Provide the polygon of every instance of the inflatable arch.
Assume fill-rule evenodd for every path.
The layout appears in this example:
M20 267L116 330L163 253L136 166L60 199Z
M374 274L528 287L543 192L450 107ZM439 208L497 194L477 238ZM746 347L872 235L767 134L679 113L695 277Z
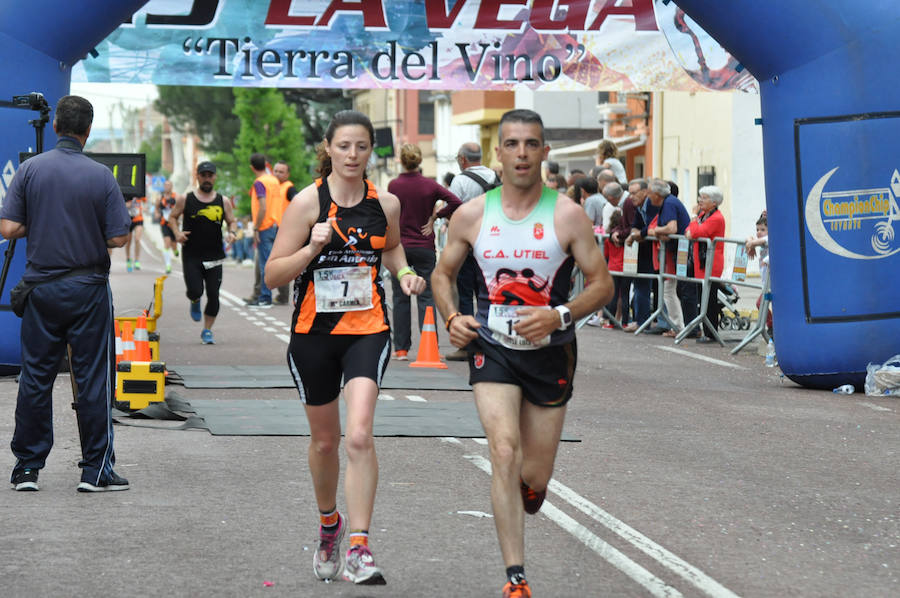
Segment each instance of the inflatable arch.
M900 276L900 234L895 234L895 220L900 220L900 110L892 97L900 82L900 72L893 68L900 50L894 38L900 22L900 5L894 0L859 0L850 6L843 0L782 0L778 2L679 0L675 3L723 45L760 83L775 317L779 364L786 375L801 385L825 388L848 382L861 385L868 362L882 362L900 352ZM32 91L43 91L51 105L69 90L71 66L144 4L144 0L80 0L77 12L65 0L46 1L39 15L29 3L0 0L0 52L8 58L0 69L0 100ZM17 153L35 143L26 112L0 107L0 193L15 169ZM0 302L0 364L19 364L18 320L4 307L8 302L8 283ZM24 251L18 250L9 277L17 281L24 267ZM52 147L54 137L48 126L45 146Z

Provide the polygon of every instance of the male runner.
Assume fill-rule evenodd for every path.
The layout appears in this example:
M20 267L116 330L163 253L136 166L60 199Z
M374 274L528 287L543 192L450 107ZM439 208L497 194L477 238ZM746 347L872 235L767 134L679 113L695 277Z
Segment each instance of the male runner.
M216 175L216 165L205 160L197 166L198 191L179 197L170 215L169 221L177 241L183 245L182 265L187 297L190 301L190 315L194 321L201 321L200 301L205 288L208 301L203 312L204 326L201 335L202 344L215 344L211 329L219 310L219 290L222 282L223 264L226 258L223 245L222 224L223 220L228 224L228 242L233 242L236 225L230 200L213 191ZM179 218L184 214L184 226L179 228Z
M169 225L169 220L171 212L176 204L178 196L173 191L172 181L168 180L164 184L164 190L157 202L156 208L160 216L160 226L165 248L163 253L165 262L166 274L171 273L171 265L173 252L175 257L179 255L174 233Z
M541 507L552 472L576 365L575 321L601 308L613 295L613 284L585 211L569 198L542 185L541 164L548 154L541 117L531 110L511 110L502 116L496 155L503 169L503 185L465 203L451 217L447 243L431 279L435 302L444 319L453 346L469 349L470 380L480 418L489 444L492 467L491 497L496 528L507 577L503 598L532 596L524 571L524 512L536 513ZM457 311L453 290L458 270L471 249L480 270L475 315L464 315ZM587 279L585 289L570 301L571 274L576 263Z
M126 270L130 272L141 269L140 259L141 247L141 242L143 230L143 205L146 201L146 197L129 196L126 200L126 205L131 221L128 240L125 247L126 251ZM132 243L134 247L134 260L132 260Z

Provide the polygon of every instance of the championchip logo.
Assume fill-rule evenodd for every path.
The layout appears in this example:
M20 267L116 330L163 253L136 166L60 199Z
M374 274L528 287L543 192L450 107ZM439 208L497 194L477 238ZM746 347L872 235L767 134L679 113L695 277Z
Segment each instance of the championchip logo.
M807 228L817 243L829 252L846 258L868 260L885 258L900 252L900 246L895 237L895 221L900 220L900 210L896 201L900 194L900 171L894 170L888 186L879 188L825 191L828 182L839 168L835 167L819 179L808 194L805 205L805 217Z

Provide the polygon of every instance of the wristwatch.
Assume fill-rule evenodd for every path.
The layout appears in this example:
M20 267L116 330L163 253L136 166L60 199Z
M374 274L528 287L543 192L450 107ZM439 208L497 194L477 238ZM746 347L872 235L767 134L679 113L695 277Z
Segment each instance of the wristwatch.
M560 314L561 323L557 330L567 330L573 323L572 316L570 310L566 306L562 305L558 305L553 308Z

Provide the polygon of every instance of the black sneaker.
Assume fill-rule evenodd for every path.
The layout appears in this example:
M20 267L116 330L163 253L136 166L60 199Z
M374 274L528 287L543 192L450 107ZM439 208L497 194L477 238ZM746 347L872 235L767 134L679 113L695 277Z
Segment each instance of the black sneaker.
M272 307L272 300L264 300L259 298L253 302L247 303L247 307L262 308L267 309Z
M77 487L77 491L82 492L96 492L119 491L127 490L130 488L128 480L119 476L115 472L111 472L105 480L101 480L96 486L92 483L82 480Z
M29 468L14 473L12 477L11 483L16 491L38 491L39 489L37 482L38 478L39 470Z

